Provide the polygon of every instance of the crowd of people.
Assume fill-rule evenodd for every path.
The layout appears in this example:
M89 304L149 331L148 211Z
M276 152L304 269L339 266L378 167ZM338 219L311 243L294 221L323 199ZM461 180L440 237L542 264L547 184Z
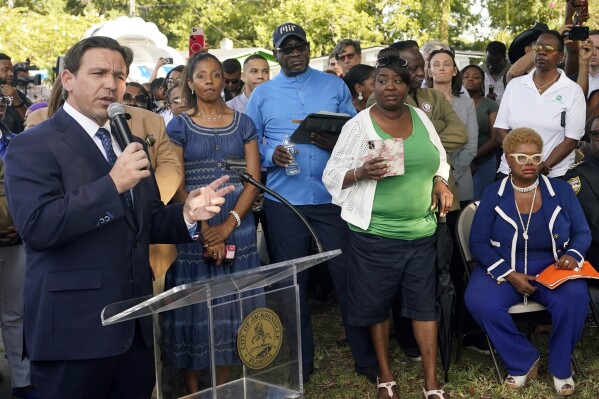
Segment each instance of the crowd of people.
M285 198L305 216L327 250L343 250L325 265L338 301L344 336L353 357L355 372L376 384L377 397L398 399L396 375L388 355L391 329L408 358L422 362L425 399L449 398L437 379L437 228L440 217L453 227L463 206L480 200L469 243L478 263L466 288L461 280L465 268L455 256L450 267L459 298L490 339L509 374L503 384L517 390L538 373L539 353L518 329L505 309L530 299L546 306L552 318L549 369L558 395L572 395L576 389L569 360L586 324L587 281L569 281L553 291L535 283L534 276L550 265L567 270L581 267L586 258L599 268L599 72L599 30L590 30L588 40L568 40L575 13L580 23L588 19L577 0L566 4L566 22L558 32L540 23L519 34L509 46L494 40L487 45L483 62L458 69L453 48L438 40L419 45L414 39L395 42L378 53L375 66L363 64L361 42L350 38L337 42L324 72L311 68L309 34L298 24L286 22L272 32L273 55L282 71L271 79L269 62L259 54L221 61L208 51L199 51L161 78L155 72L167 62L159 58L150 83L126 82L134 53L109 37L89 37L72 46L46 103L32 103L15 85L11 57L0 53L0 320L15 398L150 398L155 382L151 320L142 319L102 328L99 314L106 305L261 266L257 236L258 222L264 232L269 262L275 263L313 254L310 230L283 204L226 169L226 157L244 158L250 175ZM242 320L238 302L224 296L208 324L208 308L199 304L164 313L160 319L159 357L164 366L177 370L188 394L207 388L205 374L211 371L209 336L214 340L216 385L228 382L238 361L236 335ZM309 303L310 273L298 273L302 377L306 384L314 370L315 349ZM282 143L308 114L326 111L350 116L339 135L310 131L310 144L295 144L294 152ZM107 109L112 102L123 103L134 142L127 145L111 123ZM475 348L489 352L484 342L472 342ZM379 144L394 151L372 153ZM262 291L254 291L257 306Z

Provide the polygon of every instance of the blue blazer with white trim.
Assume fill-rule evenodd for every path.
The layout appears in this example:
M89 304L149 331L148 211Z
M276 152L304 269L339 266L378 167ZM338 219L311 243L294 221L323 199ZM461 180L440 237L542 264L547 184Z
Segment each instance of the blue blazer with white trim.
M471 251L488 274L493 278L502 281L505 276L515 269L516 249L517 237L521 234L513 190L510 185L509 176L486 188L474 218L469 241ZM575 258L582 265L586 252L591 242L591 233L581 206L570 185L562 180L541 176L539 186L542 199L541 210L548 221L552 239L553 256L556 261L565 253Z

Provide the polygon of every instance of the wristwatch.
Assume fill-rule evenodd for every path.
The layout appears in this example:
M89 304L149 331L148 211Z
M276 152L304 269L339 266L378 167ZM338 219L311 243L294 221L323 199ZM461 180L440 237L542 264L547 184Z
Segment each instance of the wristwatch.
M435 184L440 181L444 183L447 187L448 185L448 181L444 178L441 176L435 176L433 179L433 184Z

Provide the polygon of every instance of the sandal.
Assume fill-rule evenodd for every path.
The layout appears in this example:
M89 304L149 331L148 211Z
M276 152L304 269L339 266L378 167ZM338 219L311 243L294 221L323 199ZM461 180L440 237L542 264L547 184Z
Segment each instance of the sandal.
M382 388L386 388L390 399L394 399L394 394L392 388L397 385L396 381L385 382L381 383L379 377L377 377L377 391Z
M434 395L441 399L449 398L449 394L448 396L442 389L437 389L426 391L424 387L423 390L425 399L431 399L431 396Z
M528 378L532 379L536 379L538 376L539 363L540 357L533 364L526 375L518 376L514 376L508 375L504 382L505 386L510 389L519 389L525 386Z
M565 379L559 379L554 376L553 378L554 386L558 395L563 396L569 396L575 394L575 384L573 380L572 376Z

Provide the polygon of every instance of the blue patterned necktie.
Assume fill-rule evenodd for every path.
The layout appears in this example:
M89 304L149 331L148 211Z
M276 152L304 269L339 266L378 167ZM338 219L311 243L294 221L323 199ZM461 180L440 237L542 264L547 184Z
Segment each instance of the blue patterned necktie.
M114 151L112 144L111 136L109 131L103 128L99 128L96 135L101 141L103 147L106 153L107 160L111 168L116 163L117 157ZM130 211L133 212L133 203L131 194L130 190L129 190L121 194L121 198Z

